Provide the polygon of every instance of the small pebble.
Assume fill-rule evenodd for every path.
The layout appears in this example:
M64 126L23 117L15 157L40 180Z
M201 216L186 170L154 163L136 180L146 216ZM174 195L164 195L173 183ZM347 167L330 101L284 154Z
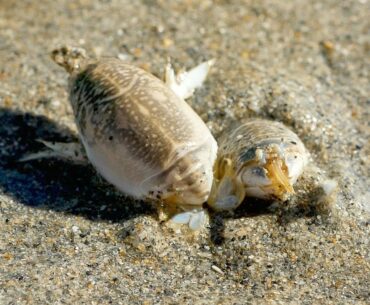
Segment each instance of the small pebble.
M213 265L211 266L212 270L213 270L218 273L222 275L225 273L220 269L220 268L215 265Z

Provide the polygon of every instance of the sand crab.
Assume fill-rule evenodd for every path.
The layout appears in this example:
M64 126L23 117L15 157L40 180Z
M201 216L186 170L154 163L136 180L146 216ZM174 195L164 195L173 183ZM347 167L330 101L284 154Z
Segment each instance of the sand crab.
M169 63L166 68L165 82L139 68L114 58L96 60L87 58L84 49L63 47L52 51L52 59L69 73L69 98L72 106L82 145L78 143L53 143L42 141L50 149L25 156L22 161L54 156L70 158L79 161L88 160L103 177L123 192L137 199L156 201L166 209L174 222L188 224L191 229L197 229L204 223L206 216L202 206L209 196L213 181L213 167L217 152L217 142L203 121L183 99L192 95L194 90L202 84L213 61L204 62L191 70L176 76Z
M284 200L294 193L293 185L301 174L308 160L308 154L303 144L296 134L279 122L259 119L252 119L240 125L220 139L218 156L214 169L214 185L208 203L213 208L217 210L232 210L239 206L246 196L259 198Z

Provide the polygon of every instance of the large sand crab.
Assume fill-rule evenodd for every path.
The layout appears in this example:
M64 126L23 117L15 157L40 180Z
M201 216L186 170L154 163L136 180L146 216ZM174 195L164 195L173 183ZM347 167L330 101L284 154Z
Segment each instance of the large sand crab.
M208 199L213 181L213 166L217 152L217 143L205 124L184 99L192 95L194 89L201 86L213 61L204 62L188 72L175 76L170 64L166 68L165 83L149 73L141 69L114 58L96 60L87 58L83 49L63 47L52 52L52 58L58 64L64 67L69 74L69 95L83 148L77 143L53 143L42 141L50 150L25 156L23 161L45 157L57 156L70 158L79 161L86 157L104 178L126 194L138 199L156 201L168 211L174 222L187 223L192 230L202 226L206 218L202 205Z

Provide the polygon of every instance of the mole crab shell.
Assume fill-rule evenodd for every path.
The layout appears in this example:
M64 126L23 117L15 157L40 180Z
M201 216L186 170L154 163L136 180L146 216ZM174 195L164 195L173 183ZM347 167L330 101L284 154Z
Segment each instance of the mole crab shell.
M208 201L209 205L217 210L225 210L234 209L241 204L246 196L267 199L287 200L288 195L294 193L293 185L301 174L308 160L308 154L302 142L295 133L279 122L258 119L254 119L240 125L222 138L219 143L218 157L214 169L214 183L211 196Z
M102 59L98 61L90 60L75 66L79 69L64 67L71 73L69 81L70 99L82 141L89 160L103 177L122 191L136 198L160 200L166 204L184 208L201 207L210 194L213 177L212 171L217 152L217 143L205 124L189 105L160 80L142 69L125 63L117 59Z

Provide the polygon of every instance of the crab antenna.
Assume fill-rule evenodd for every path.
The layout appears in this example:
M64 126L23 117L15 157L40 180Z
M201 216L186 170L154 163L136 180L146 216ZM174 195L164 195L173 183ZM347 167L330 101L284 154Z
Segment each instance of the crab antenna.
M51 57L54 62L55 62L59 65L65 68L66 71L71 74L79 70L80 70L82 61L84 61L87 57L86 52L83 48L74 47L62 46L62 47L55 49L51 52Z
M289 180L288 173L288 169L285 163L285 159L281 156L281 152L279 146L275 145L271 145L268 150L267 157L267 161L265 165L265 168L275 190L276 195L282 199L288 194L294 194L294 190Z
M274 159L266 165L267 170L273 185L276 189L276 193L281 197L283 198L285 194L294 194L294 190L289 180L286 170L285 165L281 162L283 161L276 159Z

